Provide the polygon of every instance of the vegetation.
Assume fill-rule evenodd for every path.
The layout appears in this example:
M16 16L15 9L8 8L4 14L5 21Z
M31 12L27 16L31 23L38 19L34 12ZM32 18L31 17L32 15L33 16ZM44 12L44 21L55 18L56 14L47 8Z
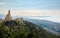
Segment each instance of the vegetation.
M16 21L12 20L10 21L6 21L5 23L5 21L0 24L0 38L59 38L59 37L55 35L48 32L42 28L37 26L37 25L34 24L26 21L25 20L24 24L22 24L18 21L14 20Z

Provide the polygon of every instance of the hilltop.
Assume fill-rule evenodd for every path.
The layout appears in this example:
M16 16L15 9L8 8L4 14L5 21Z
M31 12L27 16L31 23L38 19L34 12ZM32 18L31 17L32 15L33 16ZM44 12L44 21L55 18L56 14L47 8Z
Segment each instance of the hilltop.
M59 37L47 31L41 27L37 25L27 21L24 21L23 25L21 22L20 24L20 21L15 20L11 20L9 21L4 21L1 23L0 24L0 38L59 38Z

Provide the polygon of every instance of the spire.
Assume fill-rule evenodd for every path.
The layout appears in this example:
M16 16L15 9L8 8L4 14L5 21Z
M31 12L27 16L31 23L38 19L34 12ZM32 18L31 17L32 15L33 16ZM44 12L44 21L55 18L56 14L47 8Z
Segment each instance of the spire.
M10 14L10 10L8 10L8 14Z
M10 15L10 10L8 10L8 14L6 15Z

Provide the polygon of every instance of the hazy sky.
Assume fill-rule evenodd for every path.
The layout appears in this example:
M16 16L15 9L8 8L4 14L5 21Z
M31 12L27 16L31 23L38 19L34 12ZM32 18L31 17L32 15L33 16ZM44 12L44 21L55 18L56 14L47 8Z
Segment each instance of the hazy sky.
M6 14L9 9L11 10L11 14L13 15L26 16L60 16L60 0L0 0L0 14Z

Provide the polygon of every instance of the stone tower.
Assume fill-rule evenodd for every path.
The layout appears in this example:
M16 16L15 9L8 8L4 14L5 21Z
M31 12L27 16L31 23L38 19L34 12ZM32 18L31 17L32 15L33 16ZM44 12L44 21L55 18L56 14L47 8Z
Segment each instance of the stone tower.
M5 21L10 21L12 19L10 14L10 10L8 10L8 13L5 18Z

